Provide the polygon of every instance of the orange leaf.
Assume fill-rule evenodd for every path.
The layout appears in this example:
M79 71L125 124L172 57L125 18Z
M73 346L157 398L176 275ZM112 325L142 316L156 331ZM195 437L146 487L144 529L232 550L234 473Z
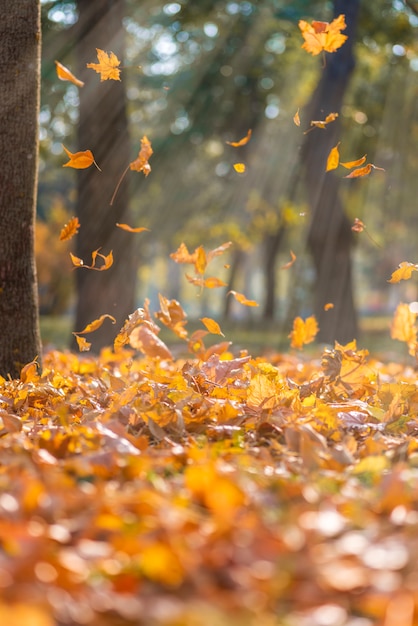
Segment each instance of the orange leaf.
M107 314L103 314L105 315L102 315L97 319L90 323L81 331L76 331L78 335L90 333L95 331L102 326L102 325L105 320L106 319L110 319L114 325L116 323L116 319L111 315Z
M76 78L74 74L67 68L59 62L55 60L57 75L59 79L65 81L69 81L79 87L84 87L84 82Z
M188 335L187 331L184 326L187 324L187 315L177 300L169 300L159 293L160 311L155 313L155 317L174 332L178 336L182 339L186 339Z
M246 171L246 167L244 163L234 163L233 166L236 172L242 174L240 173L244 173Z
M248 300L244 294L232 290L230 291L229 291L227 295L232 294L237 301L241 304L246 306L255 307L260 305L254 300Z
M205 317L200 319L200 320L211 334L214 334L224 336L224 335L221 330L219 325L217 322L210 318Z
M373 168L374 169L385 171L384 168L380 168L370 163L365 166L364 167L353 170L350 174L346 175L345 178L354 178L361 177L369 175Z
M153 153L153 150L150 142L146 136L143 136L141 140L141 148L136 159L129 165L130 169L136 171L140 172L142 171L146 177L151 171L151 167L148 162L149 159Z
M118 68L120 62L116 55L112 52L108 53L100 49L96 49L98 59L99 63L88 63L86 67L92 69L100 74L101 81L110 80L116 80L120 81L120 71Z
M194 264L197 256L196 251L194 253L190 254L187 247L184 243L181 243L179 247L175 252L170 254L170 258L171 258L177 263Z
M319 329L315 316L310 316L305 321L300 317L296 317L293 323L293 329L289 335L291 342L291 347L301 349L303 345L313 342Z
M334 308L334 304L332 303L326 303L324 306L324 311L326 311L330 310Z
M366 160L367 156L368 155L364 155L363 157L354 161L346 162L340 162L340 165L348 169L352 169L352 168L361 166Z
M390 280L387 281L390 283L397 283L403 280L408 280L411 276L413 271L418 271L418 265L413 263L405 262L401 262L398 269L393 272Z
M334 121L338 118L339 114L335 112L331 112L333 113L329 113L326 117L325 120L313 121L309 122L311 127L322 128L326 128L326 126L330 123ZM309 132L309 131L313 129L311 128L307 131L305 131L305 134Z
M104 271L108 269L112 266L114 261L113 257L113 253L111 250L110 253L107 255L98 254L98 257L99 256L103 259L104 263L101 267L97 268L95 267L91 269L95 269L99 271Z
M73 336L74 335L78 345L80 352L82 352L89 351L91 347L91 343L88 342L84 337L78 336L78 334L73 332Z
M80 227L79 221L77 217L73 217L62 229L60 233L59 240L63 241L70 240L73 236L77 234Z
M132 347L141 351L148 357L172 360L172 354L164 342L152 331L150 327L145 324L138 326L130 333L129 342Z
M340 32L346 28L345 15L340 15L330 23L324 22L314 21L310 24L301 19L298 24L305 42L301 47L314 56L319 54L323 51L334 52L343 45L348 38Z
M360 233L361 231L362 233L365 228L365 225L359 218L355 218L353 226L351 227L351 231Z
M415 324L416 320L416 313L412 311L409 305L401 302L396 309L392 322L391 329L391 338L407 343L409 349L409 353L414 357L417 344L417 328Z
M199 274L203 275L205 271L207 264L206 254L204 248L200 245L195 251L196 258L194 264L196 273Z
M326 170L327 172L333 170L337 168L339 164L339 152L338 147L340 143L340 141L336 146L332 148L328 156L327 161Z
M298 109L293 117L293 121L295 125L299 127L301 124L299 113L299 109Z
M72 153L63 145L62 146L70 159L67 163L63 164L63 167L71 167L77 169L85 169L89 167L93 164L96 166L99 171L101 171L99 167L95 161L94 157L91 151L89 150Z
M134 228L128 225L129 224L120 223L116 223L117 227L128 232L135 233L139 233L145 231L149 231L149 229L144 227L140 227Z
M216 288L223 287L227 286L227 283L216 277L209 277L203 280L203 286L210 289Z
M222 254L233 244L230 241L223 244L212 250L207 253L207 263L209 263L213 258Z
M290 252L291 260L287 263L282 266L281 269L289 269L295 262L297 257L296 256L291 249Z
M84 267L84 261L81 259L77 257L70 252L70 255L72 263L77 267Z
M251 137L252 133L252 131L253 130L249 129L246 136L239 140L240 141L232 142L226 141L227 144L232 146L233 147L240 147L246 145L249 141Z

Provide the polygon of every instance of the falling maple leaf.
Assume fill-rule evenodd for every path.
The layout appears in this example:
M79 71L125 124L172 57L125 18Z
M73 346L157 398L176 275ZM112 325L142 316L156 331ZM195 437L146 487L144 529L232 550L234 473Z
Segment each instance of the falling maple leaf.
M315 316L311 316L304 320L300 317L295 317L293 324L293 328L289 336L291 340L291 347L301 349L303 345L313 342L319 330Z
M67 163L63 164L63 167L70 167L76 169L85 169L89 167L94 164L99 171L101 171L100 167L97 164L91 151L89 150L72 153L63 145L62 146L70 160Z
M208 331L212 334L220 335L224 337L225 336L221 330L221 329L218 323L214 320L210 318L205 317L200 319L200 320L204 325Z
M245 306L256 307L260 305L255 300L251 300L247 299L245 295L241 293L237 292L233 290L230 290L227 295L228 295L232 294L237 301L241 304Z
M340 144L340 141L336 146L332 148L329 154L327 159L326 170L327 172L333 170L337 168L339 164L339 150L338 148Z
M151 171L151 167L148 162L153 153L151 143L147 137L143 136L141 140L141 147L139 152L137 158L128 165L122 174L117 184L111 199L110 201L110 205L113 205L114 200L121 184L129 169L140 172L142 171L146 178Z
M363 177L369 175L373 169L383 171L385 171L384 168L378 167L370 163L365 166L364 167L353 170L350 174L346 175L345 178L352 178Z
M115 80L120 81L120 69L118 69L120 62L116 55L112 52L108 53L100 49L96 48L97 55L99 63L88 63L86 67L92 69L100 74L100 81L111 80Z
M244 163L234 163L233 166L236 172L241 174L246 172L246 167Z
M295 262L297 257L296 256L292 250L290 250L290 252L291 260L282 266L281 265L281 269L287 270L288 269L293 266L293 265Z
M330 23L319 21L314 21L310 24L304 20L300 20L298 24L305 42L301 47L314 56L324 51L332 53L341 47L348 37L340 32L346 28L345 17L342 13Z
M62 229L60 233L59 240L62 241L70 240L74 236L77 234L80 227L79 221L77 217L73 217Z
M293 117L293 121L295 125L299 127L301 124L299 113L299 108L294 115Z
M145 227L139 227L135 228L123 223L116 223L116 226L121 229L131 233L140 233L145 231L149 231L149 229Z
M391 278L387 281L390 283L397 283L403 280L407 280L411 278L413 272L418 271L418 264L409 263L405 261L399 264L399 268L392 273Z
M227 144L233 147L240 147L246 145L249 141L251 137L252 133L252 129L249 129L246 136L239 140L240 141L232 142L226 141Z
M55 61L57 75L60 80L72 82L74 84L79 87L83 87L85 83L74 76L71 71L58 61Z

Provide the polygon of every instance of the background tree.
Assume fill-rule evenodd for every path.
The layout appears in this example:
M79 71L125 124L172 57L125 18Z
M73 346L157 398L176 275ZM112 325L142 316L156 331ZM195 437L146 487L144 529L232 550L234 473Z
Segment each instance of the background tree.
M0 4L1 13L0 28L0 56L2 68L2 88L0 92L0 150L2 157L0 172L0 208L2 219L2 231L0 239L0 323L2 336L0 343L0 375L17 377L22 366L37 357L42 358L38 322L37 284L34 256L34 231L38 157L38 130L41 32L40 27L40 6L38 0L17 0L13 3L2 0Z

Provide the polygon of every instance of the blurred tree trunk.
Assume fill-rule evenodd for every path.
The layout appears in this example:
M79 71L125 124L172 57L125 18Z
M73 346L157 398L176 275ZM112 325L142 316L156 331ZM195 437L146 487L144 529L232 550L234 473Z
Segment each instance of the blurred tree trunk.
M78 0L79 19L76 49L78 61L78 75L86 84L80 91L80 115L78 131L78 143L73 151L91 149L102 172L93 167L78 172L77 214L82 225L76 239L76 255L89 264L92 251L101 248L101 253L107 254L113 249L114 263L110 269L102 272L80 269L76 269L76 284L77 300L75 330L80 331L90 322L105 313L113 315L118 322L114 327L107 321L99 330L88 336L95 351L110 343L128 315L134 311L137 264L136 242L135 237L116 227L115 223L130 223L129 210L129 175L122 183L112 207L110 202L114 190L120 176L131 160L125 90L123 81L108 80L101 82L99 75L86 68L86 63L97 62L96 48L115 53L123 66L124 50L124 31L122 22L124 15L124 0Z
M346 343L358 336L357 319L353 296L351 251L353 243L353 235L350 222L345 214L340 195L341 174L325 173L327 157L330 151L338 142L339 125L338 121L329 124L326 129L315 129L306 134L302 150L302 163L304 167L304 175L311 212L311 222L308 237L308 245L312 255L316 272L315 303L315 313L320 327L319 340L331 344L336 340ZM344 33L349 37L341 48L331 54L326 54L325 63L319 82L304 112L304 117L307 121L324 119L329 112L340 112L343 100L355 62L353 52L355 41L360 0L334 0L334 16L345 14L347 27ZM334 308L325 312L323 307L327 303L334 303Z
M37 284L34 254L34 236L38 159L38 129L41 33L40 28L40 0L0 0L0 56L2 69L2 87L0 91L0 150L2 157L0 172L0 202L2 234L0 240L0 323L2 335L0 346L0 375L18 377L22 366L41 354L38 313Z

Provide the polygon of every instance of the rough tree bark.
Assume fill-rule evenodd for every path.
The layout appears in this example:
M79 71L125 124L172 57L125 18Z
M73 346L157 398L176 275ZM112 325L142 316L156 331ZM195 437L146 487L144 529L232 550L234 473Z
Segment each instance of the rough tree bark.
M306 135L302 151L302 163L304 167L304 175L312 219L308 236L308 245L312 255L316 272L315 301L315 313L320 327L319 340L328 343L349 341L358 336L357 319L353 296L351 257L353 239L350 222L345 214L339 192L341 177L331 172L325 173L327 157L331 149L338 141L339 123L335 122L328 125L326 130L316 129ZM334 15L345 14L347 27L343 34L348 35L348 39L341 48L334 53L326 55L325 64L318 84L303 114L307 120L319 120L331 112L340 112L343 100L355 62L353 53L360 0L334 0ZM324 305L332 301L334 308L325 312Z
M41 354L38 313L37 286L34 252L34 233L38 160L38 126L40 71L40 52L41 40L39 0L0 0L0 63L2 78L2 87L0 91L0 200L1 222L0 251L0 324L1 330L0 353L0 375L18 377L22 366Z
M115 223L131 223L128 206L129 200L128 175L120 187L114 203L110 206L112 195L121 174L131 160L125 90L123 81L108 80L101 83L99 75L86 68L87 63L96 61L96 48L115 53L123 66L124 50L124 32L122 22L124 15L124 0L78 0L77 4L79 11L78 40L76 47L78 62L78 73L85 85L80 91L80 113L77 150L91 149L102 172L93 167L78 171L78 187L77 212L81 225L76 241L76 255L89 263L92 251L101 247L101 253L107 254L113 249L114 263L109 270L101 272L77 269L76 282L77 300L75 330L82 330L87 324L105 313L113 315L118 322L113 327L108 321L96 332L87 337L95 351L110 343L128 315L135 309L135 291L137 264L136 242L135 237L117 228Z

